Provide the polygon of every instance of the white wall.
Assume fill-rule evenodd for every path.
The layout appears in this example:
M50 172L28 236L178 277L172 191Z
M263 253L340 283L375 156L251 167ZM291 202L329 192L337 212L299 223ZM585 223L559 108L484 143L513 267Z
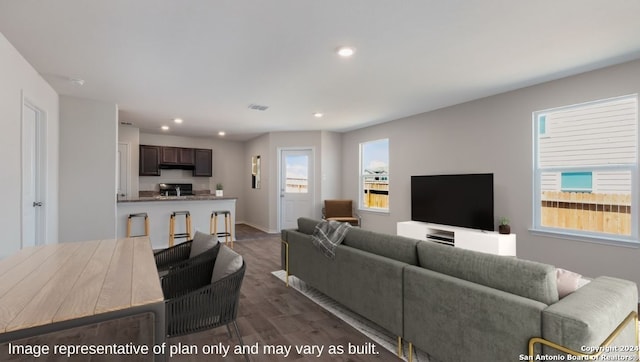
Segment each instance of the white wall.
M46 168L44 177L46 181L46 197L43 201L45 209L46 226L45 224L46 243L58 243L58 95L52 88L31 66L7 40L4 36L0 34L0 124L2 128L0 135L0 151L4 156L0 178L0 189L3 190L2 203L0 210L0 229L2 233L0 240L0 259L15 252L21 248L21 120L23 95L46 113Z
M60 96L60 186L59 190L60 204L60 240L64 242L114 238L116 234L116 175L117 137L117 106L114 104L67 96Z
M633 280L640 285L640 249L589 243L534 235L528 230L532 225L532 190L533 186L532 161L532 112L565 105L640 92L640 60L470 102L343 134L343 162L342 166L343 194L357 200L358 192L358 143L387 136L390 140L390 214L381 214L362 212L364 228L394 234L396 222L410 219L410 176L421 174L494 172L495 217L506 216L510 218L512 231L517 234L517 253L519 257L543 262L570 269L588 276L608 275Z
M277 177L273 177L268 166L276 155L270 152L270 136L266 134L247 141L244 146L245 152L244 161L247 165L245 174L243 180L244 207L246 211L244 215L244 222L247 224L266 232L271 232L269 221L270 211L269 202L271 193L273 192L272 183L277 181ZM251 189L251 176L250 172L251 156L261 156L261 184L259 189Z
M323 131L321 134L321 148L320 152L321 172L321 196L320 194L321 203L328 199L338 199L343 198L342 191L341 175L342 153L342 136L340 133ZM353 201L358 202L357 199Z
M118 142L128 144L129 146L130 157L129 164L130 185L129 196L136 197L138 196L139 188L138 176L139 170L139 141L140 133L138 128L136 127L124 125L118 125Z

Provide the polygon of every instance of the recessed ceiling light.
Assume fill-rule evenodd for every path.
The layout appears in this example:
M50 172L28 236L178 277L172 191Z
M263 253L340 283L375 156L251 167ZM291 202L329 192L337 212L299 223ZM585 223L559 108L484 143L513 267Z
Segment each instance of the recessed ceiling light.
M321 118L325 115L323 113L319 112L315 112L314 114L313 112L313 116L317 118Z
M350 57L354 55L355 51L355 49L351 47L343 46L344 47L339 47L336 51L339 56L344 57Z
M183 120L180 118L175 118L174 121L175 123L179 124L183 123Z
M162 128L161 129L165 131L169 130L169 126L164 125L160 127Z
M218 134L220 136L224 136L227 134L223 131L219 131Z

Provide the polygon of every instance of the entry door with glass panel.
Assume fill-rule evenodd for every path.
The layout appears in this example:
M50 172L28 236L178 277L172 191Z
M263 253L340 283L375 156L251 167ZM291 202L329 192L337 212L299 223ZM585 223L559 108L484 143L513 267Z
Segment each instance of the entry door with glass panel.
M281 229L296 228L298 217L313 217L313 154L311 149L281 149L280 204L280 225Z

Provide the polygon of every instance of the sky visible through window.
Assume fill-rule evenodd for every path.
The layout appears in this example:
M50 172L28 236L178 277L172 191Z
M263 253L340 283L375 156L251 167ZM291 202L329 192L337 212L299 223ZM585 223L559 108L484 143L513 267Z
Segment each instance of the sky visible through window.
M383 139L375 141L368 142L363 144L363 169L366 170L388 169L389 161L388 149L389 143L389 139Z
M308 179L308 157L304 155L298 156L286 156L286 179Z

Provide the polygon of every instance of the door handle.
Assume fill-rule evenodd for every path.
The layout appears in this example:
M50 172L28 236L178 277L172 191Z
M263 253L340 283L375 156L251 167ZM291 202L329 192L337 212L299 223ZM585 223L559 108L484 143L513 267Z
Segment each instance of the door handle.
M43 205L43 203L41 202L33 202L33 207L39 207Z

